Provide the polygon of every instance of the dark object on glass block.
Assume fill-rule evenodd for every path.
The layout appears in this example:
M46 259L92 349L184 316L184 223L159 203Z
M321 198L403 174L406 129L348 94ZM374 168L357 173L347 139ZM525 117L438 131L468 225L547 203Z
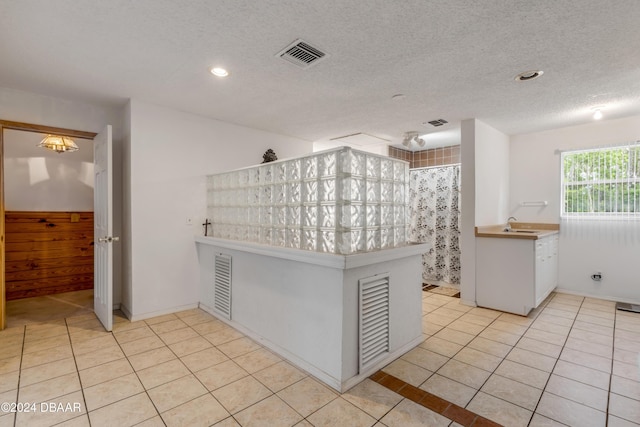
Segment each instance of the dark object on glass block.
M271 149L269 149L264 153L263 158L263 162L261 163L266 163L270 162L275 161L278 159L275 152Z

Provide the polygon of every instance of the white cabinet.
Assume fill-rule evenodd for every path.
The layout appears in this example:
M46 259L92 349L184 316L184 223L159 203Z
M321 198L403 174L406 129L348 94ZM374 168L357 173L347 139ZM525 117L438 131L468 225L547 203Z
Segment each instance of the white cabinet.
M476 301L479 306L490 308L522 315L526 315L543 301L557 285L558 253L558 233L544 236L536 240L530 239L482 237L476 238Z
M558 235L556 234L536 240L535 241L535 299L536 297L535 308L541 303L557 285L558 257Z

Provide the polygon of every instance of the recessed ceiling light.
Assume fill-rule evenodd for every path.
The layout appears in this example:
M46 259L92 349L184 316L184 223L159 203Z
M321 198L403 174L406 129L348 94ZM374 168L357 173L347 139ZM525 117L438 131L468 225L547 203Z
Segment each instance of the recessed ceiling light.
M218 77L225 77L229 75L229 73L226 69L218 67L212 67L210 70L210 72L214 75Z
M541 75L545 73L541 70L529 70L531 71L526 71L519 74L515 77L516 82L517 81L526 81L533 80L541 76Z

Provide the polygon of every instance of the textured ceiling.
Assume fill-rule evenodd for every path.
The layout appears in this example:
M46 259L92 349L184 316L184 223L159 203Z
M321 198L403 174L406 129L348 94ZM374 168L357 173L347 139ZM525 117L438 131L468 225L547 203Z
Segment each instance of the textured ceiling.
M476 118L510 135L590 122L593 105L604 105L606 119L640 114L640 0L485 0L481 1L459 0L320 0L106 0L0 0L0 86L71 99L109 105L123 105L130 97L234 123L315 141L323 141L362 132L399 144L405 131L428 133L455 129L463 119ZM304 71L274 55L298 37L330 55ZM542 78L524 83L514 81L515 74L532 69L544 69ZM211 76L207 71L214 64L228 68L232 74L224 80ZM437 129L421 123L442 118L450 123ZM395 94L405 94L404 99L392 100Z

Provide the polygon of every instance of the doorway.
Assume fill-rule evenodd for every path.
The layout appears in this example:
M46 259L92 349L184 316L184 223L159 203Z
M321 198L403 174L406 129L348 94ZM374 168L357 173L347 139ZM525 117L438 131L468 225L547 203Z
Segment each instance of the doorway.
M11 256L6 250L8 245L15 243L15 239L7 242L7 224L5 220L6 214L13 214L11 221L36 224L36 228L25 232L36 231L38 225L50 228L66 229L72 229L71 224L79 224L82 220L90 225L89 243L93 246L93 190L87 182L91 183L93 179L92 170L84 171L84 177L82 169L71 167L58 157L66 155L52 152L53 156L40 156L30 159L14 159L18 164L11 164L11 168L5 168L5 152L7 141L7 134L14 138L17 130L23 137L42 138L38 134L53 134L92 141L96 133L14 122L0 121L0 264L2 268L0 276L0 330L6 327L7 279L7 267L11 261L7 257L19 258L25 255L17 255L14 251ZM15 176L16 183L29 186L32 191L31 197L10 196L13 203L18 203L11 208L29 207L29 203L46 202L47 196L54 193L53 189L57 186L68 187L63 182L64 178L73 188L68 191L74 191L73 198L78 199L82 192L86 196L90 190L90 202L87 207L91 213L90 220L81 208L76 212L67 212L62 215L58 214L57 223L48 217L54 218L55 214L47 214L36 207L35 211L40 211L36 218L25 218L30 215L23 213L33 210L33 206L23 212L20 219L20 211L8 211L6 202L8 193L6 185L8 173L14 174L15 172L24 174L26 170L27 176ZM21 273L12 272L8 277L12 280L29 277L37 282L39 278L56 270L65 270L63 262L54 260L30 266L29 271ZM83 251L80 245L75 244L76 249L71 249L68 254L72 260L73 270L79 274L73 281L77 283L84 281L85 288L89 286L87 283L88 269L93 276L93 255L84 258L84 268L82 262L73 263L73 257L79 255L82 259ZM69 294L66 299L79 306L78 302L87 300L86 296L80 293L75 295ZM56 280L40 281L40 288L55 288ZM27 249L35 247L42 249L42 243L31 243L23 244L17 249ZM28 291L23 296L39 295L48 290L37 289ZM85 146L85 158L90 151L90 162L93 163L93 149ZM64 246L64 238L56 238L57 243L52 246ZM60 303L67 304L62 297L56 301L49 301L49 305ZM20 293L13 286L11 290L13 298ZM68 204L68 200L56 200L52 203ZM84 240L87 240L88 231L84 230ZM38 238L31 235L26 240L32 240ZM56 249L44 249L47 254ZM58 286L58 290L65 290L64 286ZM40 268L47 270L43 272L36 272ZM72 272L66 265L66 273ZM11 192L17 189L12 186ZM25 190L18 189L18 193ZM62 252L70 250L64 248ZM39 306L34 302L34 307ZM38 197L38 191L42 192ZM61 285L60 279L57 283ZM55 292L55 289L48 289ZM59 205L54 207L59 209Z

